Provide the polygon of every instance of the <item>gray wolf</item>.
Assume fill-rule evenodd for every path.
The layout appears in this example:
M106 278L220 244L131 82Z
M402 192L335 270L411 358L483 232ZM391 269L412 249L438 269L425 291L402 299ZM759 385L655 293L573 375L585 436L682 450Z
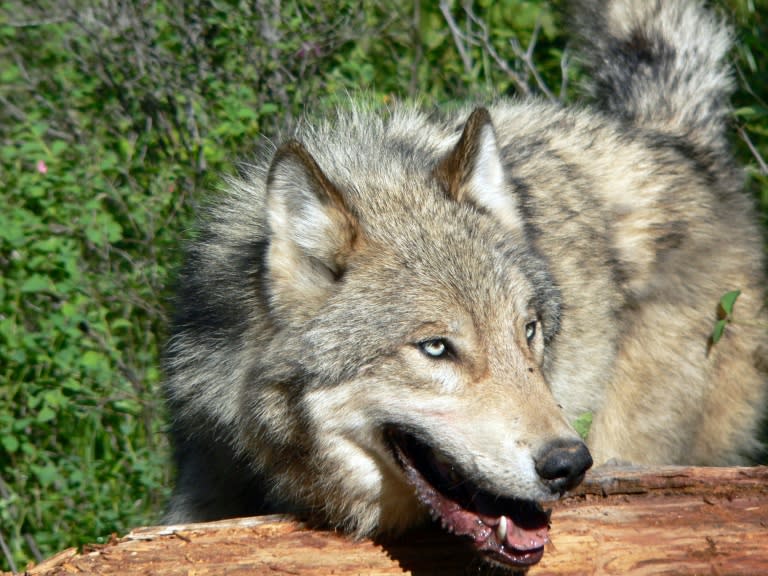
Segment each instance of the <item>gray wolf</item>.
M500 566L528 566L541 558L550 520L539 505L578 485L590 465L616 458L634 463L743 464L760 448L756 435L768 392L762 241L751 202L742 189L742 176L729 151L727 125L732 79L725 61L730 34L714 15L694 1L584 0L571 3L570 13L580 52L591 77L592 106L565 107L545 102L505 100L429 114L405 103L382 110L366 103L351 104L331 119L305 123L227 185L229 190L208 207L179 279L175 320L164 366L179 476L166 521L198 521L263 512L287 512L361 536L397 532L433 516L446 530L467 537L487 560ZM721 294L740 288L734 319L716 346L708 343ZM570 424L584 412L595 417L585 446Z

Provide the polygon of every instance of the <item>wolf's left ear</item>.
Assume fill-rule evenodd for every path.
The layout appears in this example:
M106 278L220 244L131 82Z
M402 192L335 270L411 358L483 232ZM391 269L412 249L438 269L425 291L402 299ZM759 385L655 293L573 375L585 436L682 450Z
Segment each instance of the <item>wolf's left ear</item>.
M341 193L325 175L313 157L301 143L291 140L276 151L267 179L267 221L269 228L269 245L267 261L271 305L278 318L309 317L326 298L344 272L347 261L359 238L357 221L348 208Z
M523 221L515 198L507 188L503 164L490 114L486 108L479 107L470 114L459 141L435 169L435 175L450 196L458 202L469 201L490 212L505 225L512 229L522 229Z

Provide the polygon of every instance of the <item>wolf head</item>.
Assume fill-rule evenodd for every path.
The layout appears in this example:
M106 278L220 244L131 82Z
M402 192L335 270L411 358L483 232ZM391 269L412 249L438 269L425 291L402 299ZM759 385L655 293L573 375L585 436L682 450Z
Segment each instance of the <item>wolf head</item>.
M430 156L411 157L405 143L383 151L374 169L355 170L356 150L346 151L348 164L324 154L317 137L310 148L294 140L277 150L267 177L266 196L268 243L264 265L266 312L275 331L262 356L282 359L279 370L258 362L243 393L240 439L246 453L271 484L274 497L327 521L364 534L402 530L430 512L450 532L468 536L490 558L502 563L524 565L538 561L547 538L548 516L534 502L551 499L579 483L591 461L590 454L561 414L542 373L549 343L556 337L560 312L559 295L545 266L527 241L521 209L510 194L489 113L481 107L472 113L450 150L435 144Z

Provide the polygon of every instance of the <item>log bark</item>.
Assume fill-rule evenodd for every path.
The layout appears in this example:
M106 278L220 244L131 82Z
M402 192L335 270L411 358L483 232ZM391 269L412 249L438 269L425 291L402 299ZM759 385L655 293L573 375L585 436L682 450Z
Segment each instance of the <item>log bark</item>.
M682 574L768 574L768 467L740 468L710 468L668 467L647 469L610 467L593 471L576 491L553 506L551 539L542 561L528 572L532 575L636 574L641 575ZM26 572L30 576L59 576L77 574L100 574L185 576L283 574L304 576L365 574L375 576L446 576L480 573L480 566L468 544L432 528L413 531L395 540L359 541L328 531L311 530L298 522L283 517L268 516L200 524L139 528L105 545L64 551Z

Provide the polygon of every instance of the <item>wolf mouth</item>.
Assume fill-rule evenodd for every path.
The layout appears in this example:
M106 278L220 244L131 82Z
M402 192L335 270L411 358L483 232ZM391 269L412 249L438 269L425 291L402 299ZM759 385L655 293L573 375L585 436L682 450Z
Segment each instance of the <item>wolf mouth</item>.
M494 563L508 566L521 567L533 565L542 558L545 544L549 541L548 535L550 514L535 501L498 496L482 490L459 472L457 468L411 434L395 429L388 429L387 435L394 454L409 481L415 487L418 499L427 506L434 520L439 520L444 530L457 535L469 537L476 548L486 559Z

